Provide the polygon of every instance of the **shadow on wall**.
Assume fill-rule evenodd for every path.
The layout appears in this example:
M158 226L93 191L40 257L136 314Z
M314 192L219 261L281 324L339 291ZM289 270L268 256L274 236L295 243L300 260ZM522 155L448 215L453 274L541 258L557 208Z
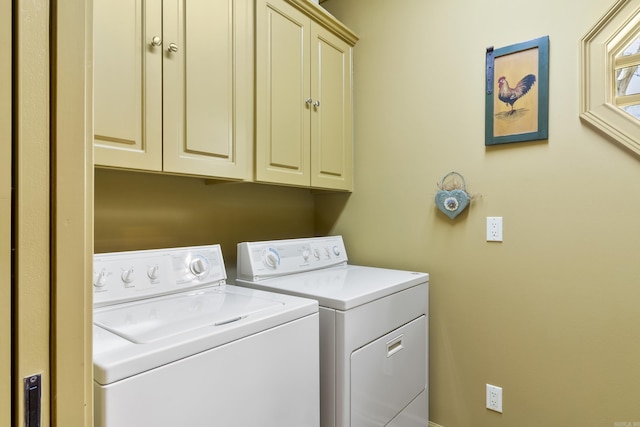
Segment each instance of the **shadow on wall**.
M314 199L311 190L258 184L212 181L196 178L104 169L95 169L94 236L94 253L199 245L219 243L222 247L226 264L235 264L237 242L244 241L306 237L314 235Z
M351 195L351 193L316 193L315 198L315 203L316 207L315 212L315 234L319 236L334 234L333 231L335 225L344 210Z

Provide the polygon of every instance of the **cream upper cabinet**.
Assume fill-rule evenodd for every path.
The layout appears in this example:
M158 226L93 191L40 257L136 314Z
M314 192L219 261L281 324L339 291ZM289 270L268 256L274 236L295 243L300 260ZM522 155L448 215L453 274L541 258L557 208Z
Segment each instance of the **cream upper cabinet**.
M250 0L94 0L94 68L95 164L102 166L244 180L251 177L253 137L253 6Z
M141 0L95 0L94 5L94 156L96 164L118 167L161 171L162 164L162 45L153 46L150 39L162 36L162 5L160 1L146 3Z
M352 191L352 49L357 37L322 9L304 0L257 0L256 5L256 181L290 185Z

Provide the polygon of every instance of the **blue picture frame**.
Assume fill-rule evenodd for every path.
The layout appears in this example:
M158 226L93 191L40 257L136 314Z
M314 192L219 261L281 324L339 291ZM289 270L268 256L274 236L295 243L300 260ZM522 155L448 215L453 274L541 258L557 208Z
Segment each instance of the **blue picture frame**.
M485 131L485 146L501 144L548 139L549 83L549 37L545 36L536 39L497 49L487 48L486 57Z

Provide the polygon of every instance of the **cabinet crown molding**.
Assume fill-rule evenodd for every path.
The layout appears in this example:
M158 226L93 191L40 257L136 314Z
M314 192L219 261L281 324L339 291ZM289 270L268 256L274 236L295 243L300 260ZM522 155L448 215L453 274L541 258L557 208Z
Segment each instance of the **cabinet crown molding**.
M358 35L342 23L322 7L308 0L285 0L290 4L304 12L316 21L334 33L353 47L359 39Z

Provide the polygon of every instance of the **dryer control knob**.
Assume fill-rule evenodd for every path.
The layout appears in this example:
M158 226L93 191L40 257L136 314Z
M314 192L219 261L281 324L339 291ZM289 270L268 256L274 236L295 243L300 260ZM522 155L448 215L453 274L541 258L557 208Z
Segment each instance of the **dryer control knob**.
M302 253L302 256L305 261L308 261L310 255L310 251L308 249L304 249Z
M336 256L340 256L341 252L339 247L337 246L333 246L333 252L335 255Z
M275 248L269 248L263 255L263 261L265 265L269 268L274 269L276 269L280 263L280 258L279 254Z

